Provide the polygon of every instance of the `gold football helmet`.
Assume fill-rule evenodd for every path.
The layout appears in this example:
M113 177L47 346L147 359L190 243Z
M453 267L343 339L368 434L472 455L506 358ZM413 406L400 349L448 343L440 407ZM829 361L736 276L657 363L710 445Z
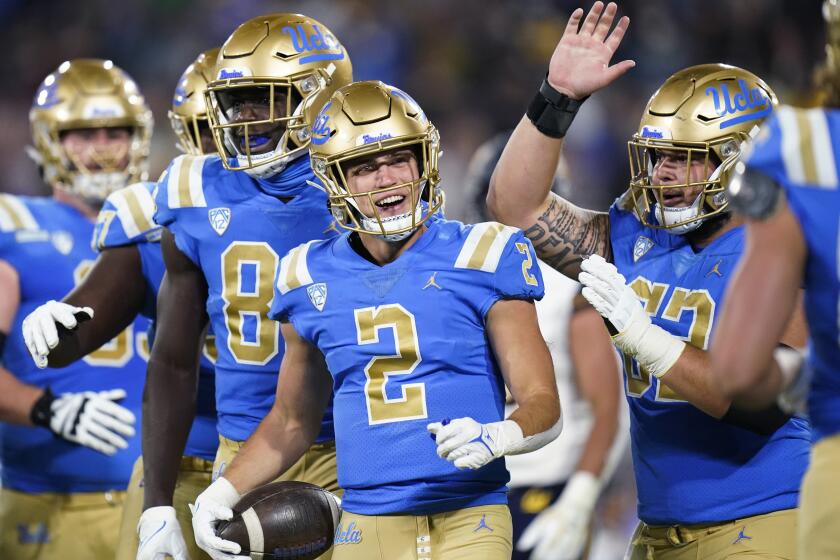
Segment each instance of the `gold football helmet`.
M46 182L89 200L102 201L112 192L129 184L145 179L147 175L149 148L153 125L152 113L133 80L110 60L92 59L76 59L63 62L56 71L47 76L36 92L29 116L34 148L28 151L41 168ZM77 155L68 153L62 146L60 135L67 130L124 127L131 129L131 140L128 149L128 164L124 164L126 151L91 147L88 154L96 164L96 169L89 169Z
M212 48L201 53L193 63L188 66L179 80L175 90L171 109L168 113L171 126L178 139L179 146L184 152L194 155L200 155L204 153L201 140L201 131L209 127L205 102L204 92L208 83L213 80L216 61L220 48Z
M840 0L825 0L822 7L822 12L826 27L826 59L816 72L816 81L825 105L832 107L840 107Z
M352 83L338 90L323 107L313 120L310 151L311 162L314 173L327 188L332 213L338 223L349 230L380 235L389 240L398 240L407 236L443 206L444 194L438 187L440 181L438 168L439 134L416 102L405 92L376 80ZM404 147L412 148L417 156L420 174L417 180L371 191L356 193L350 191L342 164L355 159ZM388 191L404 190L408 185L415 210L401 215L382 217L378 211L373 196ZM375 216L368 216L361 212L357 199L367 197Z
M743 69L722 64L706 64L686 68L672 75L653 95L646 106L638 131L628 143L631 174L629 196L638 218L648 227L666 229L677 235L697 228L705 219L725 211L728 204L724 188L740 153L741 144L758 130L758 126L770 114L777 102L775 94L763 80ZM659 150L685 160L687 180L680 184L654 185L651 179ZM662 203L664 190L678 188L693 189L704 187L689 207L671 208ZM704 168L711 171L708 178L692 182L690 175L692 162L704 162Z
M208 85L205 93L210 124L218 149L227 169L243 170L256 177L268 177L280 172L288 162L305 153L309 145L310 133L306 107L312 105L319 108L337 88L352 82L352 65L346 50L328 28L314 19L298 14L277 13L254 18L240 25L225 42L218 57L214 80ZM237 96L248 95L268 106L267 114L259 115L252 110L250 116L241 111L235 119Z

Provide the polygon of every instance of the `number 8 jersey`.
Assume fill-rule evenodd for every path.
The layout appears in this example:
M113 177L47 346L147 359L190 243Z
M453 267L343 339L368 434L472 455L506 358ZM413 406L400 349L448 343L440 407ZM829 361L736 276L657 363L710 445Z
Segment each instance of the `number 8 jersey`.
M271 317L290 321L300 336L321 350L334 380L334 406L339 485L345 490L342 508L361 515L407 514L422 515L480 505L505 504L508 475L503 461L494 461L481 469L460 471L436 454L435 444L426 429L427 423L468 416L483 424L503 419L505 389L487 334L484 317L498 299L540 299L543 294L542 280L532 246L519 230L491 222L470 226L437 218L429 223L427 231L395 261L380 267L362 257L351 247L349 233L330 241L314 241L292 250L281 262Z
M326 206L326 194L306 184L315 180L305 156L289 165L278 177L270 179L273 190L281 189L291 196L287 203L266 193L256 180L245 173L225 170L219 156L181 156L172 162L158 184L156 222L170 230L179 249L202 270L208 285L207 309L218 352L216 364L216 398L219 434L234 441L246 441L274 403L279 365L285 350L278 323L267 318L274 297L273 283L281 256L303 242L338 235ZM332 440L332 414L328 410L318 441Z

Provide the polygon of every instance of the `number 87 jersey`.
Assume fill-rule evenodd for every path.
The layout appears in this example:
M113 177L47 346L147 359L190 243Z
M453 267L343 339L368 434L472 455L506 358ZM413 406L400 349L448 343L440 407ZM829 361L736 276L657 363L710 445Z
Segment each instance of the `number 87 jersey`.
M310 170L308 157L302 157L288 166L280 177L291 198L286 203L266 193L256 180L245 173L225 170L218 156L180 156L173 161L159 182L157 195L155 221L170 230L177 246L204 274L208 287L206 307L218 350L216 366L216 396L220 435L236 441L245 441L273 405L279 368L284 349L278 323L267 318L274 297L273 284L281 256L303 242L335 236L337 232L327 210L326 195L305 182L315 180ZM318 441L332 440L332 413L327 411Z
M494 461L478 471L460 471L436 454L436 446L426 430L427 423L468 416L482 423L500 421L504 413L504 384L486 332L485 319L490 308L500 299L540 300L544 287L532 246L520 230L495 223L468 225L434 218L423 235L396 260L381 267L363 258L350 246L349 233L333 240L308 242L282 258L271 317L292 323L299 335L322 351L333 379L338 481L345 492L341 507L350 512L365 515L405 514L422 515L474 506L506 503L507 472L503 461Z

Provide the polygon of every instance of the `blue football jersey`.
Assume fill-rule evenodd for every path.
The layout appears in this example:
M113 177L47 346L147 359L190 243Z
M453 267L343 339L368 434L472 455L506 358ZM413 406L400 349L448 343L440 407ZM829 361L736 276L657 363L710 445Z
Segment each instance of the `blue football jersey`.
M328 209L326 193L307 185L305 181L315 181L306 156L290 164L280 176L301 186L296 195L286 202L265 192L256 179L243 172L228 172L218 156L181 156L172 162L158 184L155 222L171 230L179 249L203 271L208 285L207 311L217 347L216 387L219 434L237 441L246 440L273 405L279 367L285 349L278 324L267 317L274 297L273 283L281 256L303 242L338 235ZM332 415L330 410L325 416L320 441L333 440Z
M814 373L808 404L815 440L840 432L840 337L839 326L840 274L838 264L838 236L840 232L840 196L837 161L840 156L840 111L817 109L807 110L781 106L762 130L745 165L771 177L784 189L788 205L798 220L808 248L805 272L805 305L810 334L808 362Z
M639 518L650 524L684 524L718 522L796 507L800 482L807 465L810 443L809 425L802 418L792 418L771 436L765 436L714 419L685 401L628 357L624 356L625 387L631 416L631 440L638 495ZM695 252L685 237L643 226L631 211L624 210L621 198L610 210L611 239L615 264L642 301L653 323L698 348L708 349L716 317L725 302L725 290L743 250L745 228L737 227L723 234L702 250Z
M271 317L290 320L299 334L322 351L334 381L334 407L339 484L344 490L343 509L365 515L404 513L419 515L479 505L506 503L505 486L509 478L503 461L494 461L481 469L460 471L437 455L435 444L426 429L427 423L468 416L484 424L504 418L504 384L485 330L485 315L496 301L507 298L540 299L544 288L533 249L520 230L491 222L468 227L456 221L431 220L425 233L395 261L380 267L360 256L350 245L349 234L327 241L313 241L295 249L282 259Z
M146 285L147 300L142 313L151 320L155 319L156 299L165 270L162 253L159 242L161 229L153 220L155 210L154 195L155 182L144 182L129 186L110 195L106 200L97 220L92 243L97 252L112 247L134 245L140 254L142 271ZM218 448L217 419L215 403L215 375L214 371L215 349L214 338L208 337L201 357L195 418L183 454L212 461Z
M19 277L20 303L2 355L2 364L23 382L40 387L50 386L55 394L84 391L98 391L122 388L128 395L120 404L131 410L138 419L135 436L128 439L129 447L110 457L59 438L43 428L1 424L2 486L25 492L90 492L125 488L130 477L132 465L140 453L140 406L146 365L137 340L148 328L148 320L140 318L114 339L93 353L65 368L40 370L36 368L24 344L21 329L22 320L38 306L50 299L59 300L74 288L93 266L97 254L89 246L94 225L76 209L50 198L31 198L0 195L0 258L14 267Z

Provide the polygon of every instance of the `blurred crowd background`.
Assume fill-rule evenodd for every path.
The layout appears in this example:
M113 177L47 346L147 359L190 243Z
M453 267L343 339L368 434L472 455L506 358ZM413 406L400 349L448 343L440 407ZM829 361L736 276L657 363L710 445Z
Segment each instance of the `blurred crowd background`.
M0 33L5 42L4 87L0 88L0 191L30 194L49 194L23 150L29 139L28 110L37 85L65 59L80 57L110 58L135 78L151 105L156 118L151 169L155 178L177 152L166 114L178 76L200 51L220 44L240 22L265 12L296 11L315 17L331 28L351 53L356 79L381 79L406 90L418 101L441 132L444 154L441 161L449 217L470 216L469 199L462 188L470 156L483 141L516 125L545 73L549 58L572 9L592 4L575 0L321 0L295 1L239 0L94 0L71 2L59 0L0 0ZM812 104L811 76L823 55L824 35L818 0L624 0L618 11L631 17L630 31L615 59L633 58L638 65L628 75L587 101L571 129L567 143L570 198L584 207L603 209L626 187L628 174L626 142L636 127L647 99L667 76L685 66L709 62L722 62L741 66L765 78L784 103ZM627 466L619 470L614 490L603 504L599 523L622 533L633 526L632 474Z

